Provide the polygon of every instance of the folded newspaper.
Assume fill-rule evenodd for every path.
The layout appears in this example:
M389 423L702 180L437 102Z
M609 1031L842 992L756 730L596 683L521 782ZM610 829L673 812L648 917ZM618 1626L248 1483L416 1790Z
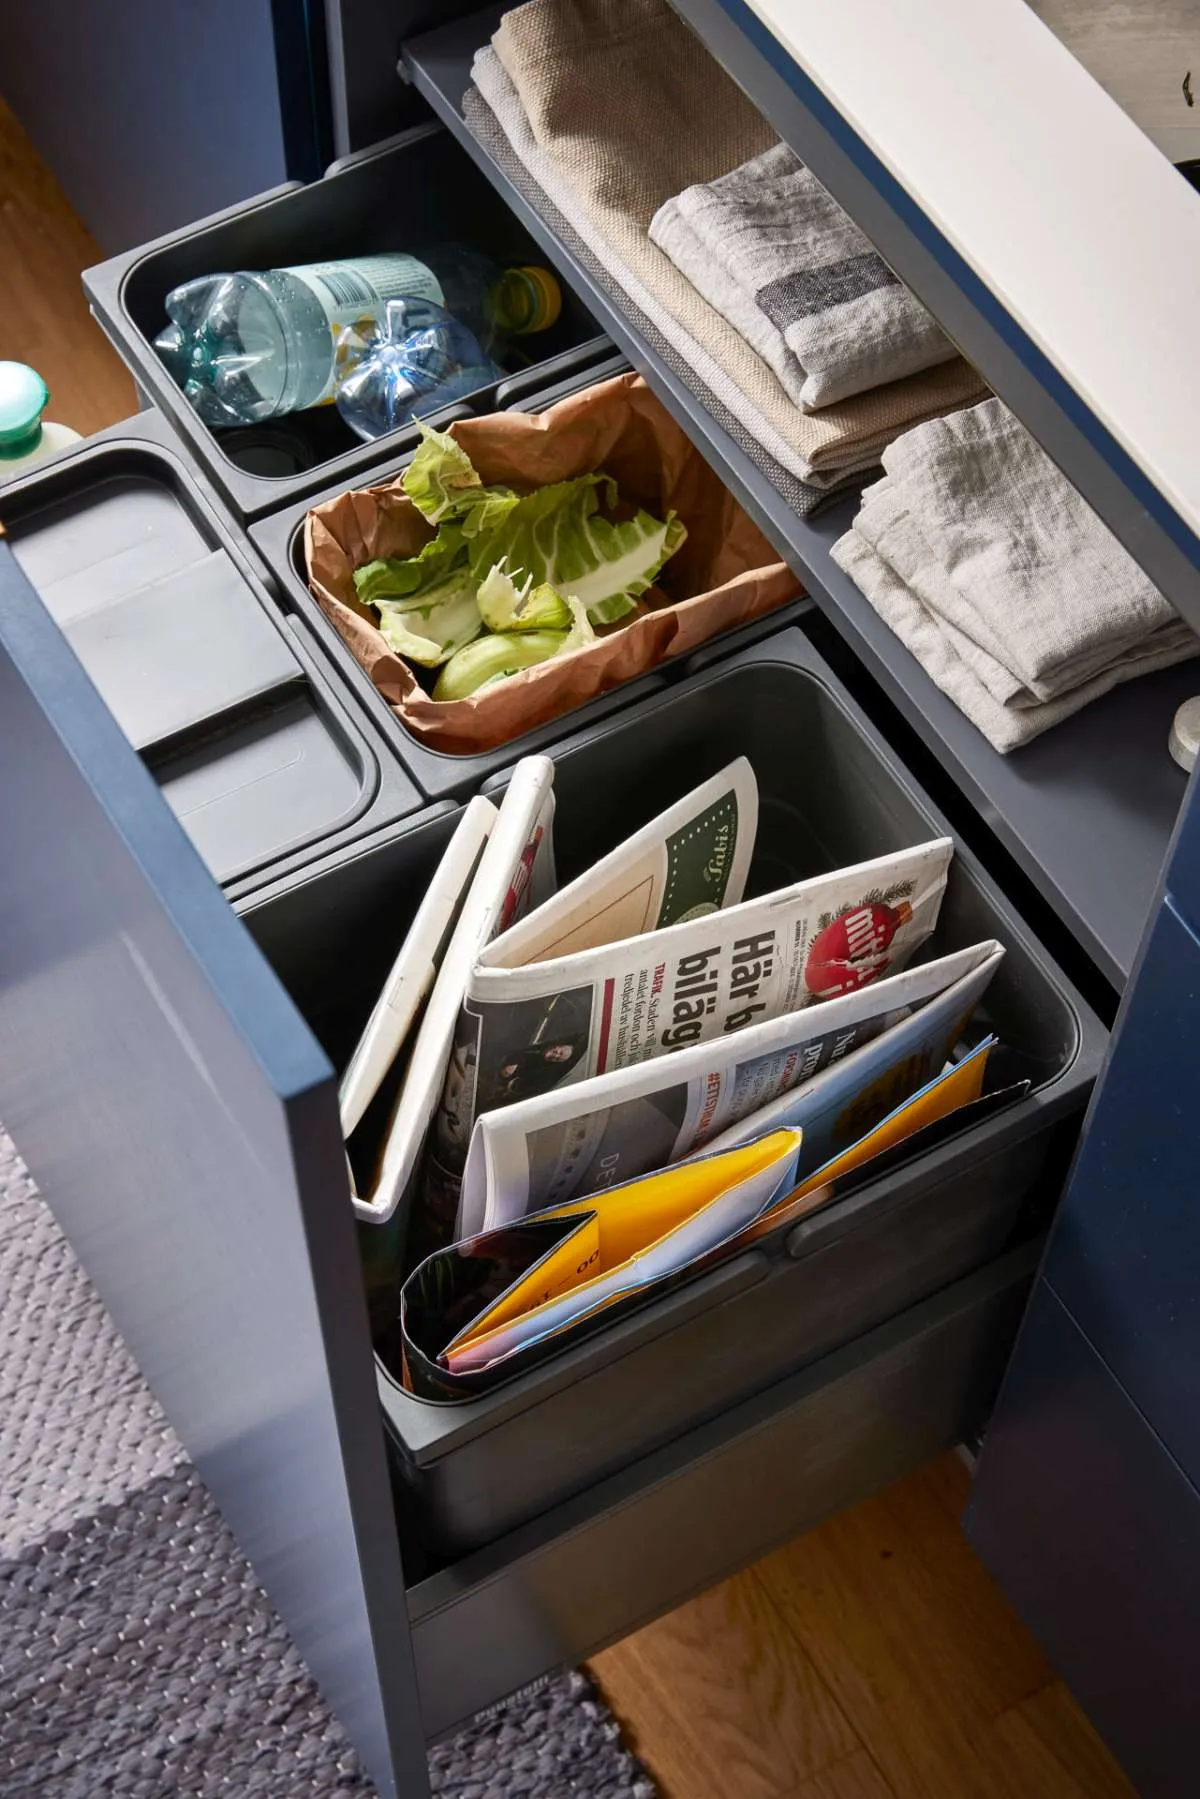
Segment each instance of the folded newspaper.
M538 920L540 935L585 956L597 945L637 933L633 940L703 921L742 896L757 824L757 786L750 763L742 757L659 816L597 865L491 940L504 945L528 918ZM555 1086L595 1066L590 1023L581 988L545 989L532 1006L498 992L489 1008L486 1032L471 1000L492 944L480 945L456 986L461 1006L423 1172L420 1209L426 1241L446 1241L457 1234L462 1174L474 1119L478 1112Z
M755 1130L765 1105L799 1091L828 1069L841 1066L836 1090L854 1085L864 1064L851 1053L886 1034L869 1069L916 1044L942 1047L942 1062L1005 953L999 944L989 941L889 977L825 1003L619 1071L611 1072L483 1114L475 1124L463 1182L461 1234L494 1229L523 1215L581 1197L677 1161L712 1142ZM811 1130L802 1104L793 1121L805 1125L806 1162ZM904 1034L893 1029L916 1010L918 1016Z
M436 1181L426 1196L441 1217L455 1204L458 1235L466 1223L458 1199L475 1117L518 1101L642 1063L857 990L902 967L935 927L953 845L946 838L803 881L747 901L741 898L754 842L745 824L754 775L743 759L702 787L482 949L468 975L447 1090L435 1129Z

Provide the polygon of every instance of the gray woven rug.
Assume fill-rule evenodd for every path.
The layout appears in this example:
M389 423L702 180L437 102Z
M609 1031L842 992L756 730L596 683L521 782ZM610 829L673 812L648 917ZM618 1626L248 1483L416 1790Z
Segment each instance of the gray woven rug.
M4 1132L0 1128L0 1797L8 1799L372 1799L374 1788L156 1404ZM620 1742L618 1726L582 1674L551 1678L496 1708L430 1754L433 1791L451 1799L654 1799L654 1787Z

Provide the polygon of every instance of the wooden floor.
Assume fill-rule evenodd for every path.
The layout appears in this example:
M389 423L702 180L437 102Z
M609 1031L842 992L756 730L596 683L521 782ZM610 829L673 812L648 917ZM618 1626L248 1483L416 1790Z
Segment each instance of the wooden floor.
M80 270L102 259L98 248L73 213L56 182L34 152L24 133L0 96L0 359L27 362L38 370L52 392L48 416L87 435L137 411L137 398L130 376L90 316L79 280Z
M596 1658L593 1671L666 1799L1130 1799L1133 1793L962 1538L958 1525L969 1481L961 1462L948 1456ZM87 313L77 275L98 253L0 100L0 356L30 361L44 374L54 394L52 416L87 433L135 410L133 385Z
M597 1657L592 1671L666 1799L1132 1799L1133 1791L966 1543L958 1526L970 1480L960 1459L948 1455Z

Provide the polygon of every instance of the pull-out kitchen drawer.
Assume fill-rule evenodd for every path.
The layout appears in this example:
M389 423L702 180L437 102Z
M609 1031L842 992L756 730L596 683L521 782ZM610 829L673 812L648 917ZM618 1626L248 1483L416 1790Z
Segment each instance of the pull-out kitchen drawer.
M452 809L394 824L251 898L238 918L6 547L0 546L0 698L9 746L0 778L0 1112L335 1707L383 1784L424 1791L423 1737L535 1672L607 1639L979 1427L1011 1338L1037 1232L1051 1205L1105 1037L1095 1018L969 852L956 854L938 942L945 947L995 933L1008 947L986 1007L1006 1046L1001 1068L1030 1077L1029 1096L859 1189L727 1280L718 1305L687 1289L633 1317L620 1340L598 1336L568 1363L504 1390L490 1419L457 1407L423 1423L371 1354L336 1106L334 1080L455 821ZM739 749L754 761L764 796L756 886L930 837L943 827L940 815L795 631L768 641L588 729L558 754L559 860L566 875ZM436 1482L456 1483L452 1454L503 1477L494 1512L439 1515Z
M498 1392L458 1406L430 1405L400 1390L386 1348L381 1357L381 1394L397 1465L431 1539L456 1553L511 1529L629 1460L846 1343L1041 1229L1059 1192L1104 1038L1019 917L969 854L957 855L933 948L945 952L994 936L1008 951L977 1022L1005 1045L992 1068L996 1087L1028 1077L1034 1090L1010 1110L839 1201L746 1258L709 1276L705 1293L689 1288ZM579 735L556 750L556 854L565 879L583 869L680 792L740 754L749 756L759 781L760 820L750 889L759 891L941 834L944 824L797 629L778 635ZM303 974L316 882L247 917L309 1017L320 1016L320 994ZM350 1043L325 1036L335 1063Z

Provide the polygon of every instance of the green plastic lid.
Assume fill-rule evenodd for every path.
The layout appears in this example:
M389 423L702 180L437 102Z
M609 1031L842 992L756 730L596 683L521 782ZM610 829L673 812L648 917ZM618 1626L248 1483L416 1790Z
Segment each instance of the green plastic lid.
M47 385L36 371L26 365L11 361L0 361L0 453L15 451L35 442L40 432L42 414L49 400Z

